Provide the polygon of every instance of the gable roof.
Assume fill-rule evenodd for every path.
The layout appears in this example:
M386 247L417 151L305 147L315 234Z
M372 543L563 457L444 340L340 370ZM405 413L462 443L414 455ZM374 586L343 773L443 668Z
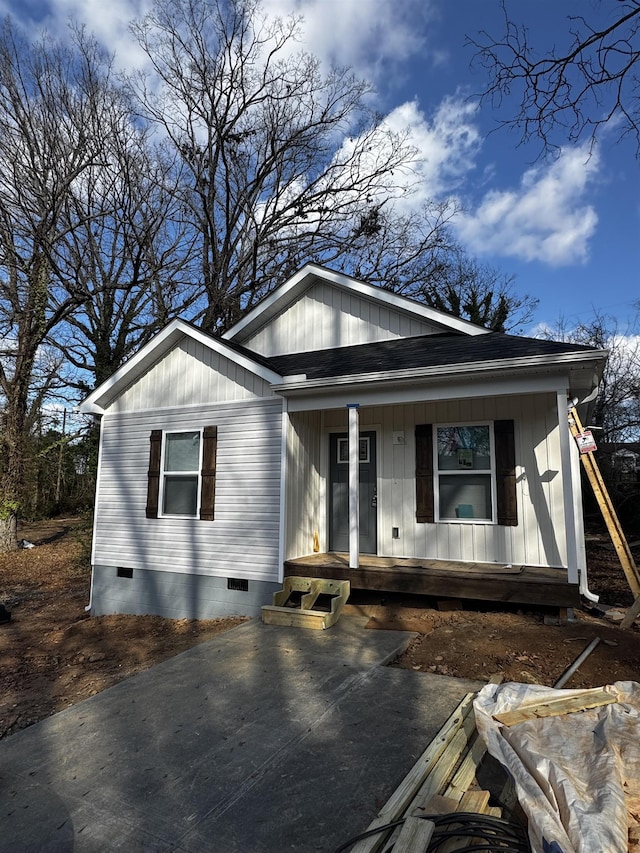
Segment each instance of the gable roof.
M400 300L402 309L417 312L422 318L448 327L442 332L269 357L254 352L234 339L234 329L241 339L258 320L264 326L264 316L255 317L260 305L238 324L223 337L215 337L180 319L173 320L85 399L80 407L80 412L102 414L117 397L140 378L185 337L189 337L269 383L277 393L284 394L323 388L336 384L347 384L380 380L433 379L511 370L523 372L557 370L561 367L571 374L570 385L590 393L597 384L608 353L583 345L529 338L493 332L398 296L308 263L302 270L265 300L267 313L273 316L319 278L336 282L341 286L381 301Z
M282 381L282 377L266 364L265 359L255 356L246 349L227 343L180 319L175 319L150 340L109 378L99 386L81 403L79 410L84 413L102 414L107 407L127 388L145 373L185 337L189 337L272 384Z
M442 329L443 332L459 332L466 335L475 336L491 333L487 329L460 318L384 289L364 282L314 263L307 263L293 276L267 296L221 337L226 340L236 340L241 343L296 301L314 284L319 281L329 284L337 288L401 312L408 316L424 322L428 322Z

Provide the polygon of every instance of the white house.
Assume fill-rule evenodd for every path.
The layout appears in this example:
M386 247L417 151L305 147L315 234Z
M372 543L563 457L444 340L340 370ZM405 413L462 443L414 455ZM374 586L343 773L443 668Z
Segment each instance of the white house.
M377 571L376 588L430 591L422 579L439 577L439 594L448 594L447 569L475 571L472 596L492 598L492 572L544 571L556 584L539 588L550 604L567 602L562 589L587 591L578 455L567 426L568 400L587 400L597 385L607 354L587 347L496 333L320 266L308 264L219 339L175 319L84 401L81 411L100 415L101 434L93 548L92 613L153 613L176 617L203 618L232 613L255 614L281 584L286 565L321 573L323 560L355 586L368 586L367 567Z

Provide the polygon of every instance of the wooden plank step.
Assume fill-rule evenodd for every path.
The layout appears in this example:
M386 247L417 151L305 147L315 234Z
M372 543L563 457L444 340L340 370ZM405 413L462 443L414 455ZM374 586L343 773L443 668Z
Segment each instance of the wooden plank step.
M314 578L291 576L284 579L283 589L273 594L273 605L264 605L261 609L263 623L272 625L309 628L321 630L329 628L337 622L350 593L350 582L346 580L329 580L321 578Z

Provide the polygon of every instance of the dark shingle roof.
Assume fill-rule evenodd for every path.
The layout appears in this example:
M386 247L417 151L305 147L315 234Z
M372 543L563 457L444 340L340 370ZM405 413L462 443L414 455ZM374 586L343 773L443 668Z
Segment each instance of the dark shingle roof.
M273 370L282 375L306 374L308 379L330 378L339 376L421 368L443 367L449 365L486 362L496 360L595 352L592 347L569 343L514 336L500 333L472 336L453 333L443 333L416 337L396 339L345 347L277 356L260 360Z

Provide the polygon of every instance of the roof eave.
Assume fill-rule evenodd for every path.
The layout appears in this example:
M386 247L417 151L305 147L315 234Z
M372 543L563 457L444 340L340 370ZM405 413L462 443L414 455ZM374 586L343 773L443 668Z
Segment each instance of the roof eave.
M271 387L275 392L284 396L297 392L306 392L339 386L353 386L377 383L414 381L418 380L433 381L444 378L453 378L460 379L517 370L521 373L537 373L545 369L549 370L565 367L586 368L591 364L594 369L594 378L599 374L598 367L602 365L606 357L606 351L598 350L586 357L584 353L570 353L552 356L532 356L509 359L502 359L480 362L467 362L455 365L443 365L370 373L351 374L335 377L323 377L314 379L298 376L289 377L290 380Z

